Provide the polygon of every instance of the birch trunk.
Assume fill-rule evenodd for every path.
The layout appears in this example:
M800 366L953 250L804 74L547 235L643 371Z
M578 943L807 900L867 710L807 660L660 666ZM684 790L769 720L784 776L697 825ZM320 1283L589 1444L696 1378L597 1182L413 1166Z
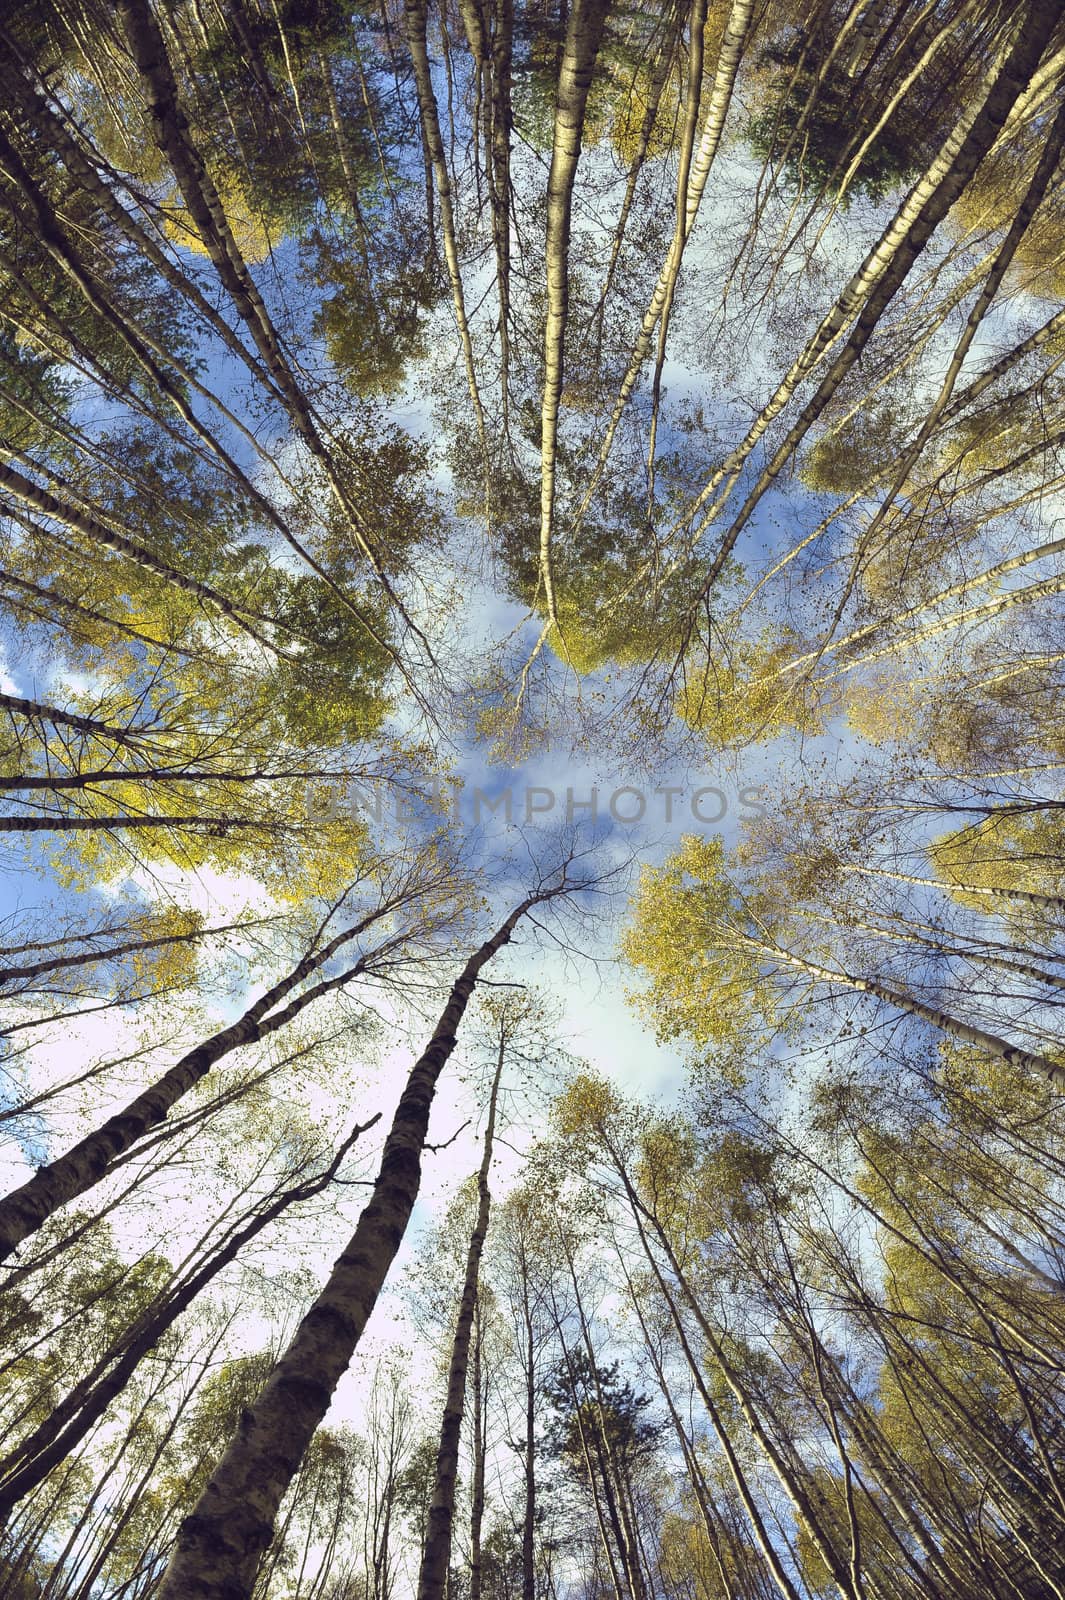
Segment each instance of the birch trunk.
M0 462L0 485L17 500L54 519L92 543L129 559L173 587L193 596L226 616L271 651L277 648L252 629L243 611L211 587L187 576L156 557L142 545L106 527L96 518L57 498L5 462Z
M867 642L880 632L900 625L940 604L950 601L1036 561L1065 553L1065 538L1034 547L1005 560L971 578L963 580L918 603L890 616L862 626L837 641L828 641L816 651L808 652L789 663L774 676L782 677L828 655L839 655ZM927 626L945 631L956 624L954 618L937 620ZM987 604L1002 607L1002 601L1009 602L1012 594L1028 591L1013 591ZM958 621L968 617L990 614L982 607L962 614ZM930 636L920 629L917 638Z
M0 1261L61 1207L95 1186L107 1173L111 1163L166 1118L176 1103L203 1079L217 1062L242 1045L257 1041L295 1013L290 1005L276 1020L265 1015L313 972L384 913L379 909L327 943L319 951L310 953L282 980L270 988L237 1020L188 1052L156 1082L63 1155L38 1168L32 1179L0 1200ZM321 991L317 988L312 995L298 996L293 1005L300 1010Z
M754 0L734 0L721 44L714 82L700 140L682 196L678 198L678 216L674 236L634 345L628 368L619 389L593 474L579 510L583 518L603 473L624 408L630 398L650 349L655 330L672 305L682 259L719 146L732 96L738 70L755 11Z
M114 1398L123 1391L138 1365L208 1283L238 1255L241 1249L292 1205L319 1194L329 1185L354 1142L379 1120L379 1114L349 1134L322 1176L290 1187L233 1234L225 1245L165 1298L162 1304L143 1313L79 1384L55 1407L50 1416L0 1464L0 1525L15 1505L38 1486L80 1443Z
M152 743L155 736L150 730L138 730L134 728L119 728L92 718L65 711L40 702L0 692L0 711L32 721L49 723L57 727L66 727L111 742L140 754Z
M473 1337L472 1373L474 1394L473 1423L473 1454L474 1458L470 1522L470 1600L482 1600L482 1535L485 1505L485 1477L487 1446L485 1427L487 1392L483 1376L483 1320L479 1298L475 1308L475 1323Z
M700 593L700 602L717 579L746 521L862 353L882 315L906 279L911 268L997 138L1009 112L1030 79L1060 19L1060 7L1051 0L1032 0L1004 60L1001 55L986 79L984 91L965 112L923 178L915 186L887 230L842 293L743 440L726 459L685 514L685 522L701 509L722 482L726 488L701 518L696 536L704 531L719 512L750 453L801 383L855 317L853 330L816 391L763 470L722 540Z
M417 1588L417 1600L443 1600L449 1572L462 1417L464 1412L471 1335L477 1299L481 1259L488 1226L491 1199L489 1181L499 1089L505 1054L505 1039L501 1030L496 1067L490 1095L482 1161L477 1178L478 1203L475 1223L470 1239L449 1366L447 1390L426 1533Z
M1065 136L1065 106L1064 102L1047 137L1033 176L970 312L963 332L957 343L936 399L926 416L916 436L896 465L891 482L863 536L863 541L868 542L887 516L894 500L906 484L911 472L949 403L964 362L1031 222L1046 195L1059 164Z
M535 1343L527 1259L521 1262L522 1311L526 1341L525 1388L524 1497L522 1527L522 1600L536 1600L535 1568L536 1482L536 1406L537 1394L535 1356Z
M574 181L582 144L584 117L595 64L611 0L575 0L569 19L559 74L551 163L546 197L544 368L544 382L541 421L541 503L539 569L548 622L558 623L552 548L555 508L555 477L558 413L563 381L563 351L568 309L568 258Z
M624 1186L643 1250L665 1301L693 1380L726 1458L732 1480L745 1511L753 1534L784 1600L799 1600L798 1593L766 1528L765 1523L724 1421L707 1387L704 1363L693 1349L674 1297L648 1238L644 1223L645 1210L631 1185L628 1174L615 1152L611 1150L612 1159ZM685 1280L679 1279L683 1291L690 1300L691 1296ZM708 1336L711 1348L716 1355L717 1341ZM833 1562L825 1561L829 1571L833 1570ZM652 1224L660 1231L652 1217Z
M863 931L878 939L898 945L913 943L932 950L938 954L962 958L972 965L983 963L1011 972L1053 988L1065 990L1065 976L1027 962L992 954L988 949L975 946L966 947L945 942L946 936L926 937L910 926L897 930L882 927L848 915L847 926ZM834 919L815 915L815 920L836 926Z
M523 900L495 933L473 954L455 983L426 1050L412 1068L395 1113L373 1191L348 1244L256 1403L244 1412L240 1426L194 1510L183 1522L158 1600L238 1600L251 1594L259 1561L272 1537L278 1508L359 1341L406 1230L420 1185L421 1157L437 1082L454 1048L457 1031L481 970L510 939L519 921L532 906L565 891L564 881L558 888L539 891Z
M908 637L856 658L839 668L831 677L841 676L859 666L870 664L903 648L909 649L914 645L965 625L979 623L995 617L1019 605L1029 604L1062 593L1065 589L1065 572L1057 576L1023 588L1012 590L997 598L953 615L927 624Z
M146 229L122 205L111 188L99 177L96 167L67 126L28 79L20 73L14 72L6 80L22 104L32 126L47 129L50 140L70 173L142 256L149 260L167 283L188 301L233 354L245 365L255 378L281 397L270 375L236 336L230 326L192 280L179 269ZM5 29L0 35L11 43Z
M427 0L406 0L404 16L426 148L434 177L439 204L445 261L452 293L453 309L462 347L468 388L475 415L485 472L489 455L485 419L477 381L474 355L465 304L464 290L458 254L451 186L427 48Z
M873 996L896 1009L927 1021L940 1031L980 1049L1012 1066L1020 1066L1046 1078L1056 1088L1065 1090L1065 1066L1054 1063L1046 1057L1011 1044L1000 1037L876 980L826 968L773 946L745 940L747 947L762 954L764 958L785 964L805 973L821 983L836 984Z
M180 102L164 39L147 0L118 0L118 8L146 94L155 143L170 165L195 226L222 283L248 329L266 367L286 402L286 409L301 439L321 466L337 502L350 519L351 534L376 575L394 608L417 638L424 639L389 580L360 506L342 484L321 436L313 410L295 378L261 296L234 239L223 206L202 157L188 133L188 121ZM336 590L344 605L353 608L341 590Z
M260 828L273 830L277 825L252 818L222 818L199 815L140 815L136 816L114 815L101 817L17 815L0 818L0 833L95 831L118 832L150 828L201 827L223 835L232 828Z
M20 966L0 967L0 985L33 978L71 968L114 960L129 953L153 949L175 944L193 943L213 935L236 930L246 925L237 923L131 941L97 950L91 950L77 954L40 960Z
M857 872L867 876L885 877L901 882L936 888L945 893L956 890L969 894L997 897L1031 905L1065 915L1065 898L1013 888L979 886L913 875L891 870L851 864L842 864L840 870L847 872Z
M11 144L0 129L0 156L32 207L40 239L61 271L73 281L91 308L129 350L197 439L224 464L267 521L271 523L311 570L315 572L379 645L395 658L395 654L376 629L299 540L295 538L266 495L247 477L231 454L201 422L179 386L157 360L156 355L173 360L152 335L129 316L115 310L88 273L68 240L46 195L34 181ZM208 396L240 431L246 431L236 417L213 395ZM353 532L359 537L360 514L337 493L354 522ZM403 619L410 621L386 580L381 580ZM367 548L363 551L370 559L376 573L381 577L374 553ZM326 461L327 476L336 491L335 477ZM247 434L253 446L259 448L253 434ZM197 389L203 387L186 373ZM246 622L238 623L251 632ZM323 455L319 440L318 456ZM228 614L237 616L231 606Z

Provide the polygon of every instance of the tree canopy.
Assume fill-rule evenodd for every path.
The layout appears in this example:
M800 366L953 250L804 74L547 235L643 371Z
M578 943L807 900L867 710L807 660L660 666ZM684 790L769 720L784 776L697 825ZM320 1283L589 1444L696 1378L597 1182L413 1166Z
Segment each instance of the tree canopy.
M1065 9L1055 0L663 0L16 0L0 19L0 1498L0 1600L1065 1600L1065 749L1058 707L1065 689Z

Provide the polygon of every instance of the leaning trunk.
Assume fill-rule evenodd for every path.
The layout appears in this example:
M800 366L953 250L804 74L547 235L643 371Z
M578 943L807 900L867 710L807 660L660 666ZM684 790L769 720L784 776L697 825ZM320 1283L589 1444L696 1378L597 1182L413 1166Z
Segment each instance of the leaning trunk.
M323 990L321 985L296 999L282 1012L269 1019L265 1013L289 995L309 974L322 966L345 943L354 938L383 913L378 910L301 961L288 976L268 990L239 1019L185 1054L165 1075L62 1156L38 1168L33 1178L0 1201L0 1261L60 1208L94 1187L108 1172L113 1161L164 1120L178 1100L191 1091L219 1060L240 1046L263 1038Z
M160 1593L160 1600L238 1600L251 1594L259 1562L273 1535L277 1511L356 1348L405 1233L420 1186L421 1157L437 1082L454 1048L458 1029L481 970L510 939L519 920L533 905L560 892L561 888L527 897L471 958L455 983L426 1050L412 1068L394 1117L370 1199L360 1216L355 1232L255 1404L243 1413L239 1428L193 1511L184 1519Z

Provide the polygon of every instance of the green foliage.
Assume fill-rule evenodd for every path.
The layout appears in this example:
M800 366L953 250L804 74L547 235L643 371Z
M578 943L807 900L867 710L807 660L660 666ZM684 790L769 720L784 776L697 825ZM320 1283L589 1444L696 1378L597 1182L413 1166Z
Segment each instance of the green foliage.
M855 85L843 75L817 79L821 64L805 40L785 46L769 46L762 53L761 62L778 70L774 75L781 88L780 97L749 119L744 134L754 154L762 160L781 163L781 175L786 187L821 192L839 181L860 144L849 113ZM912 126L898 111L870 142L850 187L839 198L845 210L858 193L877 203L919 173L921 164Z
M583 1349L576 1349L559 1361L545 1382L545 1394L554 1414L547 1429L548 1452L560 1460L577 1479L589 1487L598 1469L628 1475L652 1455L664 1426L644 1415L653 1401L621 1375L619 1363L594 1364Z

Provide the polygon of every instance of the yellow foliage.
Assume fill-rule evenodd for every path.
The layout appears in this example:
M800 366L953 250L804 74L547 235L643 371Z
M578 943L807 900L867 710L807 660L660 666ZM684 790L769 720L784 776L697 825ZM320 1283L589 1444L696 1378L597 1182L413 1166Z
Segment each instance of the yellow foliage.
M619 1102L614 1092L605 1079L588 1073L578 1075L555 1103L553 1115L558 1132L567 1139L579 1139L590 1134L599 1134L619 1108Z
M928 599L940 586L939 574L944 559L958 552L960 539L952 524L930 519L925 515L927 496L924 503L916 493L911 503L914 514L913 518L892 530L863 564L860 575L861 587L868 598L887 611L897 610L901 591L911 599Z
M903 424L898 410L890 404L877 405L871 401L838 425L823 432L807 451L800 467L799 475L802 482L813 491L848 495L863 488L890 466L898 451Z
M611 142L620 159L628 166L638 153L641 129L651 101L653 74L648 65L641 62L627 87L623 87L616 105L610 131ZM675 144L677 121L680 105L677 80L675 71L669 74L663 86L655 119L648 138L647 156L651 158L668 154Z
M157 989L176 987L194 976L199 952L199 943L190 937L204 926L204 918L200 912L171 904L152 914L136 933L147 940L170 937L189 940L145 950L132 951L130 959L134 975L142 982L149 979Z
M659 1563L670 1593L684 1595L693 1592L702 1600L732 1600L732 1595L743 1591L723 1586L720 1567L724 1565L728 1577L731 1551L727 1545L724 1550L724 1562L711 1548L704 1524L670 1511L663 1520L661 1536Z
M942 878L958 901L986 913L991 909L1002 915L1009 915L1005 901L992 902L986 896L967 894L958 885L1009 889L1052 895L1065 893L1065 841L1060 811L1022 813L996 812L977 823L942 836L930 849L930 858L937 875ZM1030 924L1037 912L1035 906L1018 907L1022 920Z
M1015 217L1034 172L1036 154L1019 160L1014 149L1005 148L986 157L953 207L949 220L960 237L983 234L991 230L1005 229ZM1019 243L1006 283L1015 290L1022 286L1050 299L1065 297L1065 208L1060 187L1052 183L1044 200Z
M729 934L726 920L734 894L725 872L724 849L718 838L684 836L679 849L661 868L646 866L641 870L633 920L622 939L623 955L651 978L649 990L630 996L663 1041L686 1037L701 1050L755 1041L773 1005L752 960Z
M235 175L224 172L211 174L231 232L243 259L250 264L261 263L277 247L284 235L284 228L280 220L254 208L246 190ZM208 251L188 211L175 190L168 199L164 228L168 238L197 254L207 255Z
M876 747L906 739L911 735L922 698L922 686L910 680L900 667L888 666L877 670L871 677L846 679L846 719L848 728Z
M557 601L558 626L551 627L547 641L554 654L582 677L611 662L623 667L650 661L657 651L668 650L679 631L671 621L668 600L657 607L648 604L644 589L629 593L631 575L617 566L609 567L589 563L583 572L576 572L562 588Z
M723 750L771 740L788 730L812 734L819 733L832 709L836 689L832 686L815 690L810 685L796 686L799 674L789 675L780 671L796 656L796 636L785 629L772 640L730 643L727 653L689 666L689 675L675 702L676 711L683 720L702 734L711 750Z

